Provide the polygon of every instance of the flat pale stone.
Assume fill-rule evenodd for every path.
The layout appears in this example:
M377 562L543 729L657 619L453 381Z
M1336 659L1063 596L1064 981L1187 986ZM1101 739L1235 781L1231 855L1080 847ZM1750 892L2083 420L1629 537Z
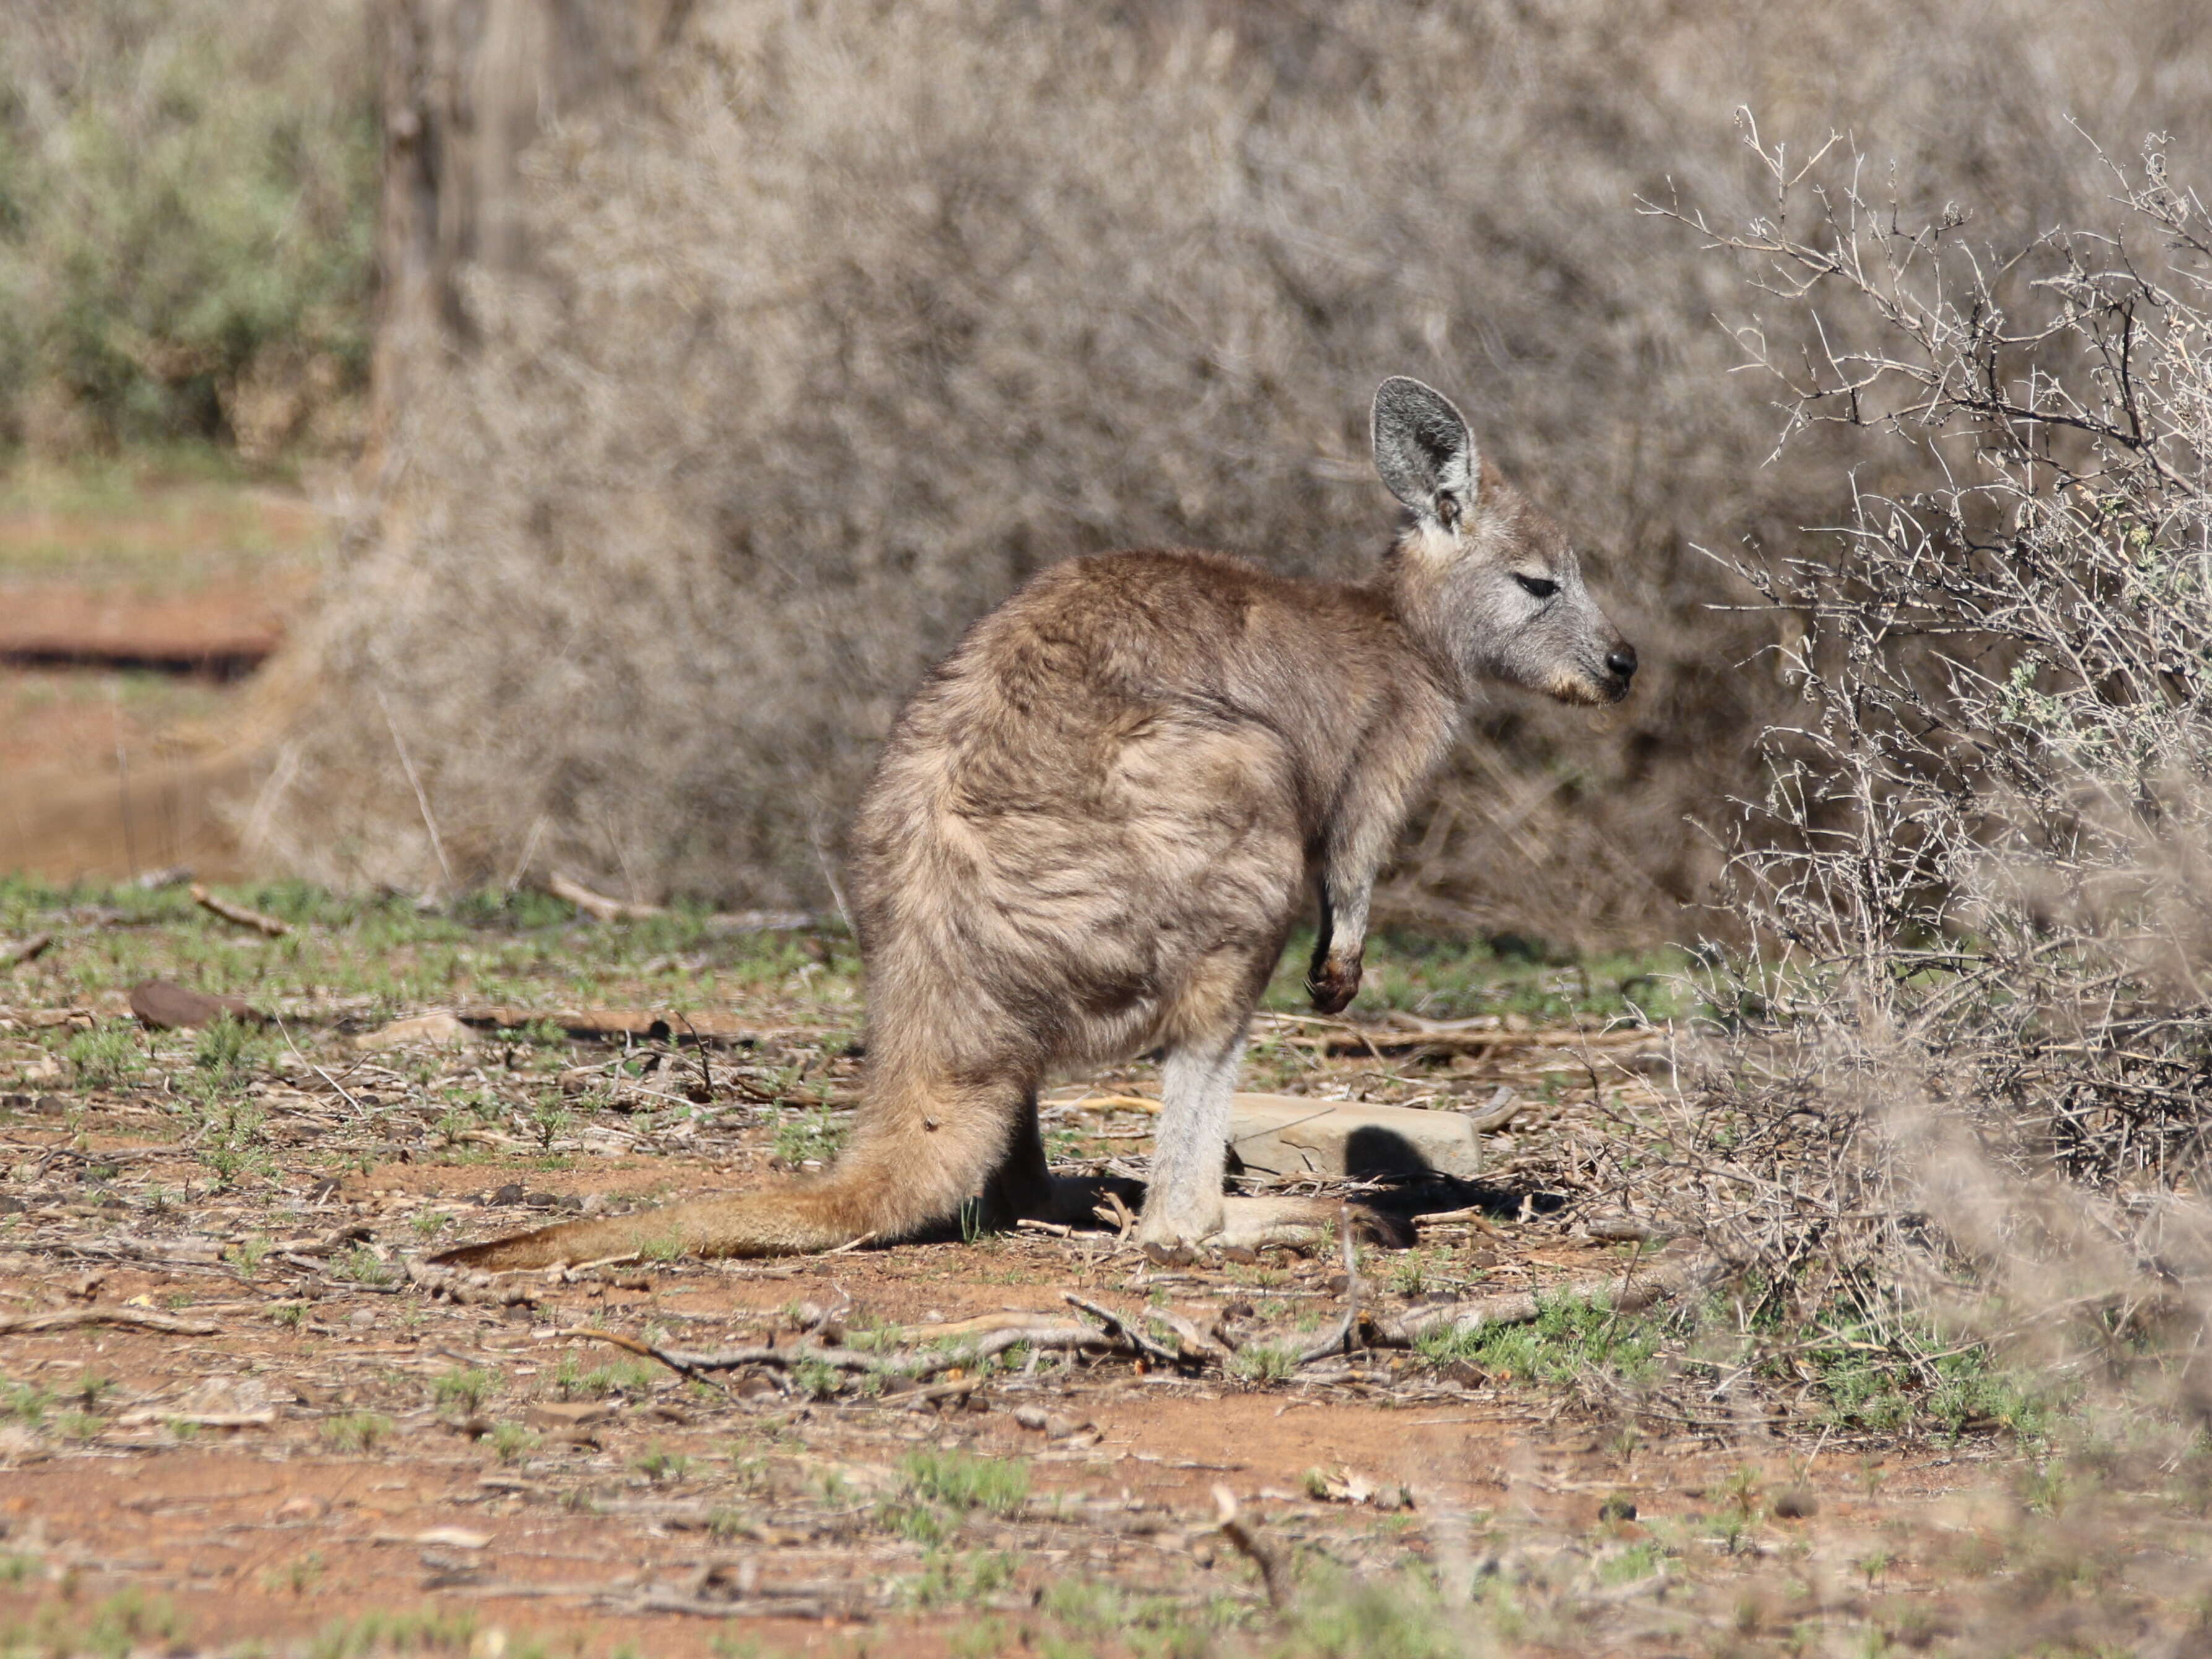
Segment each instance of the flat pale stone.
M1231 1167L1255 1173L1290 1176L1363 1176L1431 1171L1467 1180L1479 1176L1482 1163L1478 1136L1471 1121L1461 1113L1281 1096L1239 1093L1233 1097L1231 1136Z
M358 1052L379 1052L414 1045L462 1047L475 1041L475 1033L451 1013L439 1012L398 1020L378 1030L353 1037L350 1046Z

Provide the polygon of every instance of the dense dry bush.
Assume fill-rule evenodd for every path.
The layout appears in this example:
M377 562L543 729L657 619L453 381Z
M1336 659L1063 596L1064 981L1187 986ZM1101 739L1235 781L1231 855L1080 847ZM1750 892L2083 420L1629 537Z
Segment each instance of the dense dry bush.
M325 442L340 439L326 417L359 383L366 362L377 143L365 0L304 7L267 0L7 0L0 5L0 436L54 449L180 435L235 440L253 453L296 441L321 414Z
M1806 18L1738 1L1607 9L1574 1L1216 8L725 3L697 7L640 112L564 127L535 156L537 277L474 285L475 349L415 410L381 533L345 571L300 662L310 690L248 823L262 842L319 878L415 885L445 879L424 824L434 820L453 881L561 865L634 894L821 902L844 818L900 697L968 622L1031 572L1072 552L1151 542L1224 544L1294 571L1357 572L1385 543L1391 516L1363 450L1365 401L1382 375L1415 372L1463 399L1491 452L1595 550L1596 584L1648 664L1634 701L1602 720L1500 693L1422 819L1390 899L1398 915L1572 939L1666 931L1719 861L1686 820L1737 786L1774 697L1771 617L1705 610L1725 581L1689 544L1766 536L1843 509L1817 443L1766 467L1767 413L1723 378L1735 349L1711 324L1728 273L1633 216L1631 199L1679 185L1726 205L1747 186L1727 112L1756 97L1811 131L1861 119L1913 177L1930 156L2011 193L2006 216L2031 228L2098 189L2052 111L2070 106L2135 125L2199 87L2203 23L2189 8L2152 9L2127 37L2052 5L1838 5Z
M2194 1409L2212 1406L2212 1379L2189 1360L2212 1304L2212 1210L2204 1206L2212 1052L2212 220L2154 138L2138 164L2107 167L2108 226L1993 237L1961 206L1919 221L1844 144L1805 164L1765 154L1778 191L1766 215L1717 228L1693 210L1676 210L1750 265L1765 310L1818 316L1822 349L1784 356L1757 324L1738 335L1799 431L1827 424L1860 432L1872 466L1942 479L1907 495L1860 492L1834 544L1741 573L1793 629L1794 706L1763 739L1765 792L1745 805L1729 872L1759 946L1731 993L1747 1016L1711 1101L1728 1165L1704 1224L1772 1270L1777 1290L1924 1322L1934 1287L1996 1291L2003 1315L2062 1346L2085 1337L2101 1364L2150 1358L2174 1372Z

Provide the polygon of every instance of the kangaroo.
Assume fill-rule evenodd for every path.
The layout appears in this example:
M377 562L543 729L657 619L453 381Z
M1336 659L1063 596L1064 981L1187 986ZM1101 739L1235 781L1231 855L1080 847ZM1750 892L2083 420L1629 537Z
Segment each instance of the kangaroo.
M1381 477L1408 511L1378 574L1361 584L1290 580L1214 551L1148 550L1073 559L1042 574L978 622L915 695L897 723L853 827L849 884L868 996L868 1078L848 1150L820 1179L625 1217L572 1223L445 1252L441 1263L504 1269L600 1258L651 1244L705 1256L780 1255L905 1238L948 1225L975 1199L988 1220L1087 1214L1094 1192L1048 1171L1036 1096L1048 1073L1164 1050L1161 1113L1137 1237L1145 1243L1255 1243L1334 1227L1341 1206L1309 1199L1225 1199L1224 1180L1231 1097L1249 1018L1315 888L1321 902L1308 988L1316 1008L1335 1014L1358 990L1371 886L1396 835L1485 681L1506 681L1577 705L1626 696L1638 657L1586 591L1568 538L1484 461L1454 404L1420 381L1395 376L1374 398L1371 444Z

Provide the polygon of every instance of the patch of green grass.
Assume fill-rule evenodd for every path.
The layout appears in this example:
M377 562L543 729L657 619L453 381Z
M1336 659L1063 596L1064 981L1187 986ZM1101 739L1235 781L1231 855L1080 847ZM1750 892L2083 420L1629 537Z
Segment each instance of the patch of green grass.
M564 1355L551 1377L552 1386L564 1401L579 1397L604 1398L615 1394L643 1395L652 1393L661 1374L653 1363L640 1358L625 1359L586 1371L574 1355Z
M375 1413L362 1411L346 1413L331 1419L323 1425L323 1436L341 1450L369 1452L392 1434L394 1425L390 1419Z
M112 1091L125 1087L145 1069L146 1057L135 1030L129 1023L119 1021L97 1025L73 1036L64 1048L64 1056L70 1065L74 1079L83 1087Z
M682 1480L690 1469L690 1460L688 1455L668 1449L655 1441L633 1462L633 1467L654 1483L672 1483Z
M812 1159L826 1164L834 1160L844 1145L846 1130L838 1115L824 1106L808 1109L786 1107L780 1115L773 1142L775 1154L793 1168Z
M950 1552L933 1550L925 1555L921 1574L908 1586L908 1598L920 1608L938 1608L984 1601L1012 1584L1018 1563L1012 1555L991 1551ZM1006 1651L1003 1632L998 1632L999 1644L969 1649L979 1655L996 1655Z
M1404 1011L1430 1018L1460 1018L1490 1013L1519 1013L1537 1020L1681 1018L1701 1006L1687 976L1691 961L1673 949L1635 953L1579 954L1510 934L1458 939L1392 928L1370 937L1357 1008ZM1270 984L1263 1006L1284 1012L1311 1011L1304 981L1314 940L1309 930L1293 937Z
M1029 1464L1022 1459L976 1457L957 1452L919 1450L908 1454L900 1467L905 1489L920 1498L963 1513L979 1508L1002 1516L1018 1513L1027 1502L1030 1482Z
M1539 1293L1537 1318L1511 1325L1487 1324L1470 1332L1446 1328L1425 1332L1416 1345L1420 1354L1435 1364L1468 1361L1502 1378L1553 1385L1572 1382L1587 1370L1607 1372L1632 1382L1651 1375L1662 1332L1646 1318L1614 1316L1606 1297Z
M539 1443L540 1437L537 1431L523 1425L511 1421L502 1421L493 1427L491 1437L495 1455L501 1462L507 1463L519 1462Z
M494 1389L495 1380L489 1372L479 1368L457 1368L442 1374L434 1381L434 1395L441 1408L454 1409L471 1416L479 1410Z
M331 1626L313 1640L306 1650L311 1659L364 1659L392 1653L465 1652L470 1649L477 1628L476 1614L466 1610L423 1609L394 1613L374 1612Z
M1298 1351L1291 1346L1249 1342L1232 1357L1230 1367L1232 1375L1249 1382L1272 1383L1286 1380L1297 1369Z

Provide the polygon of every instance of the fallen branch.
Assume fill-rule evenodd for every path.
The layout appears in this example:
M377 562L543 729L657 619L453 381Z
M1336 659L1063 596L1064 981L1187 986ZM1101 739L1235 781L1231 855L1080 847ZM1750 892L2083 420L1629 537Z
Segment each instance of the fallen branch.
M191 896L200 907L225 920L255 930L270 938L282 937L290 932L289 925L278 919L216 896L203 884L195 882L189 889Z
M1116 1336L1147 1356L1172 1366L1186 1363L1186 1357L1148 1335L1136 1323L1102 1304L1095 1304L1073 1292L1065 1292L1062 1298L1071 1305L1107 1323L1107 1335Z
M103 1324L133 1328L173 1334L204 1336L218 1334L221 1328L211 1322L184 1320L125 1306L95 1306L86 1308L0 1317L0 1335L29 1334Z
M1346 1274L1346 1310L1339 1326L1330 1334L1302 1352L1294 1363L1300 1367L1323 1358L1348 1353L1358 1322L1362 1294L1365 1287L1358 1273L1349 1206L1340 1212L1340 1239Z
M8 969L33 961L52 946L56 937L50 932L42 932L9 945L0 946L0 969Z
M635 1341L593 1328L574 1328L562 1334L609 1341L641 1353L684 1374L755 1366L788 1370L809 1364L822 1364L836 1370L915 1380L975 1364L1019 1346L1049 1351L1094 1350L1133 1353L1140 1351L1132 1343L1117 1340L1088 1325L1030 1325L981 1334L975 1342L938 1352L901 1354L863 1352L839 1346L801 1343L781 1346L763 1345L715 1351L687 1351Z
M1472 1206L1455 1210L1413 1215L1411 1218L1416 1228L1450 1224L1465 1224L1492 1237L1503 1237L1503 1233L1480 1207Z
M1717 1279L1724 1266L1717 1258L1701 1251L1662 1255L1623 1285L1611 1273L1595 1275L1540 1289L1412 1309L1396 1319L1377 1322L1375 1334L1378 1346L1408 1347L1430 1333L1472 1334L1493 1326L1528 1322L1540 1316L1544 1302L1567 1297L1607 1297L1614 1314L1633 1312Z
M546 890L602 922L642 921L668 916L672 913L665 906L623 901L599 892L557 872L547 878ZM821 919L812 912L789 910L753 910L738 912L716 912L704 918L702 925L708 932L717 933L803 930L818 926Z
M1290 1589L1286 1567L1280 1551L1261 1534L1257 1524L1243 1517L1233 1493L1224 1485L1212 1487L1218 1529L1235 1548L1254 1562L1261 1572L1263 1586L1271 1608L1279 1612L1288 1601Z

